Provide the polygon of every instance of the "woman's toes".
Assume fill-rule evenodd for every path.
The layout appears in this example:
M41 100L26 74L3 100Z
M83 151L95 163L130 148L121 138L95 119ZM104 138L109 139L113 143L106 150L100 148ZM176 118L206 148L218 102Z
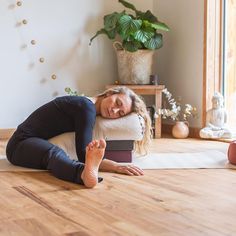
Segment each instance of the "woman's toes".
M104 139L100 139L99 142L99 147L103 149L105 149L106 145L106 141Z
M96 140L95 143L95 147L98 148L99 148L100 145L98 140Z

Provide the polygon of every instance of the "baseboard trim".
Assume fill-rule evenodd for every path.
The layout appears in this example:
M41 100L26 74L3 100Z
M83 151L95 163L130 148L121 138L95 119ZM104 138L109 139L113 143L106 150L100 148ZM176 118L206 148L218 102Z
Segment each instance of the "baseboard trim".
M0 139L9 139L11 137L15 130L14 128L9 128L7 129L0 129Z
M199 132L201 128L194 127L190 127L189 130L189 137L192 138L200 138L199 133ZM171 134L172 136L172 132L173 124L162 124L162 133L167 134Z

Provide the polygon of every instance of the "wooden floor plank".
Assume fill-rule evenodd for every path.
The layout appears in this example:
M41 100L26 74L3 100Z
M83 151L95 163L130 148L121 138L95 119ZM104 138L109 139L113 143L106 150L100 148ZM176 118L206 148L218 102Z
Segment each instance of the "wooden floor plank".
M81 235L85 236L96 235L114 235L118 236L129 235L145 236L162 235L210 235L214 236L229 235L236 235L235 221L236 217L236 171L227 169L190 169L178 170L145 170L145 176L132 177L110 173L99 173L105 180L93 189L86 189L82 186L60 180L54 177L49 172L0 172L1 193L0 198L0 235ZM211 141L203 141L188 139L184 140L166 139L152 141L152 150L159 152L197 152L205 150L220 150L226 152L229 144Z

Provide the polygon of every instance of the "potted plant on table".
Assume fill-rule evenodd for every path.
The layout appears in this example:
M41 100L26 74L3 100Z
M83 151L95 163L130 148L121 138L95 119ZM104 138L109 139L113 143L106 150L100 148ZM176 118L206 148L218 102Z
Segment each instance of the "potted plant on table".
M159 30L164 31L169 31L169 27L164 23L159 21L157 17L153 15L149 9L145 12L137 10L133 4L123 0L117 0L125 7L132 10L134 14L127 13L124 9L122 12L114 12L104 16L104 27L98 31L90 40L90 46L94 39L99 35L104 34L110 39L114 41L113 45L116 50L118 67L119 78L120 84L149 84L149 77L151 73L152 59L154 51L162 47L163 45L163 37Z

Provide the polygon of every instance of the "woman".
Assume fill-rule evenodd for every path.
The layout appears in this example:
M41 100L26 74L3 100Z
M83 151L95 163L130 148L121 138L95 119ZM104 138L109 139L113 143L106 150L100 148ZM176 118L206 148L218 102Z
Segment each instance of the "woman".
M144 118L146 125L144 137L142 141L138 141L136 147L139 152L144 151L150 140L151 134L150 127L151 122L144 103L133 91L125 87L115 87L117 88L107 90L96 97L90 99L82 96L69 96L59 97L37 109L21 124L17 128L13 135L8 142L6 151L8 160L15 165L31 168L40 169L47 169L55 176L61 179L84 185L89 188L93 187L103 179L98 177L98 170L125 174L130 175L143 175L143 171L137 167L133 166L123 166L115 162L109 160L103 159L106 143L104 139L92 141L92 133L96 115L100 115L105 118L114 119L119 118L133 112L137 112ZM50 143L47 140L59 134L75 131L76 142L76 150L78 161L71 160L63 150L57 146Z

